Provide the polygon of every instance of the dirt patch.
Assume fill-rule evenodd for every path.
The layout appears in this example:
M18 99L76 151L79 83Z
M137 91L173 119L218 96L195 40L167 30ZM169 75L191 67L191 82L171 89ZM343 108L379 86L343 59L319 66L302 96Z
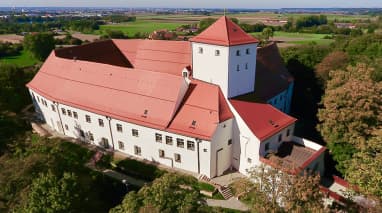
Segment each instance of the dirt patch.
M21 43L23 41L24 37L20 35L12 34L8 34L4 35L0 35L0 41L3 42L17 43Z
M72 37L79 39L83 41L87 41L85 40L92 42L101 38L100 37L99 35L86 34L80 33L74 33L73 32Z

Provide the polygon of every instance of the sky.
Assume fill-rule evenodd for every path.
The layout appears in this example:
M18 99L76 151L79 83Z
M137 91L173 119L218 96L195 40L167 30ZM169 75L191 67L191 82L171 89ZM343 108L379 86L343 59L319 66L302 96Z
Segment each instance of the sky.
M59 6L66 7L164 7L171 8L175 7L186 8L246 8L251 9L264 8L321 8L338 7L342 8L355 7L377 7L382 8L382 0L0 0L0 7L61 7Z

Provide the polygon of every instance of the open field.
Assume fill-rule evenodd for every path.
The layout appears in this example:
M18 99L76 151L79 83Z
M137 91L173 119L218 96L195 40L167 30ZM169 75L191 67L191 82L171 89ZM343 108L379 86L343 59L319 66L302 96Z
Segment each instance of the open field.
M21 43L23 41L24 37L19 35L13 34L3 34L5 35L0 35L0 42L4 42L17 43Z
M155 30L163 29L174 30L178 27L184 24L185 23L173 23L164 21L158 22L149 21L143 20L138 20L135 22L131 22L118 24L108 25L101 25L99 31L96 32L99 34L103 34L107 30L119 30L123 32L129 36L134 36L137 32L146 33L150 33L154 31Z
M327 39L323 38L328 35L326 34L321 34L301 33L294 33L286 32L276 31L273 38L270 40L278 42L278 46L281 47L285 47L303 44L306 44L312 42L316 42L317 44L324 45L328 45L333 42L333 39ZM255 37L261 34L262 33L251 33L251 35L255 36Z
M39 61L33 57L28 51L23 50L19 56L13 56L1 58L0 61L2 63L9 64L13 64L22 67L26 67L35 65Z

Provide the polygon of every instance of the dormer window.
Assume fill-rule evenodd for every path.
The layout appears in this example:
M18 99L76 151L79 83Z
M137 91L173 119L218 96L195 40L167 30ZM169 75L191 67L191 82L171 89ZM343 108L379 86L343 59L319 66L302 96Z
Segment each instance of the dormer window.
M203 48L201 47L198 48L198 53L201 54L203 54Z
M240 50L237 50L236 52L236 56L240 56L241 55Z
M215 56L220 56L220 50L215 50Z
M191 128L195 128L196 124L196 121L194 119L191 124Z
M246 50L246 54L249 55L250 55L250 49L248 47Z
M184 71L183 70L182 75L184 78L188 78L188 72L187 71Z

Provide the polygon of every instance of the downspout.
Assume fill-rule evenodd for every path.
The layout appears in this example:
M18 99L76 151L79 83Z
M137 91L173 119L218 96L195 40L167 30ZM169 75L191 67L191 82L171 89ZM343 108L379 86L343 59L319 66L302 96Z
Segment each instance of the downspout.
M63 131L63 134L66 135L64 126L63 125L62 120L60 114L59 103L54 101L55 106L56 104L57 112L59 116L61 127Z
M111 125L111 117L107 116L105 116L107 120L108 120L110 133L111 139L113 150L114 152L115 149L113 137Z
M197 138L196 137L197 147L197 154L198 168L198 174L200 174L200 145L199 144L203 141L201 140Z

